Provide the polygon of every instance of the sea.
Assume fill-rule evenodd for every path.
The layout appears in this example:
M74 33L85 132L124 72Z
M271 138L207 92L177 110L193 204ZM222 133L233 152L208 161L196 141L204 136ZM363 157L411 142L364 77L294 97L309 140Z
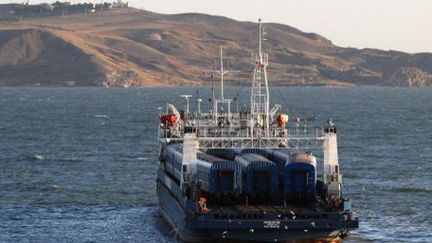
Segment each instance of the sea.
M166 102L174 102L180 107L185 106L180 94L189 94L203 98L202 106L204 110L212 94L210 89L189 87L173 88L0 88L0 242L176 242L175 233L164 221L159 212L155 190L158 150L157 134L158 113L165 109ZM432 242L432 88L361 87L279 87L270 89L272 103L280 103L292 120L296 117L304 117L305 127L325 126L330 116L338 130L339 157L343 176L343 194L352 201L354 211L359 215L360 225L345 242ZM226 92L225 97L237 97L237 101L249 102L250 90L246 87L229 87ZM192 97L191 108L196 103Z

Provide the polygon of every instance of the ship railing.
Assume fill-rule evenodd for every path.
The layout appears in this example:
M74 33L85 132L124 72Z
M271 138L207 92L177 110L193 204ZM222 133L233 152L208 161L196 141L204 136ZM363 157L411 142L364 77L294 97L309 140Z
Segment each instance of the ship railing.
M207 138L205 137L217 138L232 137L237 138L252 137L259 138L263 137L276 138L299 139L320 139L324 137L324 132L323 128L303 129L298 128L294 128L280 129L281 128L270 129L268 134L265 134L265 131L261 129L255 129L253 135L251 135L249 128L242 128L238 126L221 127L207 126L196 127L197 137ZM163 127L159 127L158 133L160 138L176 138L183 137L184 131L182 128L176 129L167 128Z
M231 113L225 112L218 112L217 114L213 113L206 113L202 112L200 113L194 112L196 113L188 113L188 115L187 116L189 120L204 121L213 121L217 118L226 118L230 120L238 120L239 118L239 114L235 112L229 112Z
M233 127L226 127L220 128L218 127L210 126L208 127L197 127L197 137L234 137L267 137L278 138L301 139L321 139L324 135L324 130L321 128L306 129L292 128L283 129L279 128L270 129L268 134L265 134L265 131L262 129L255 129L252 136L249 128Z
M274 147L282 146L299 147L320 147L324 138L324 132L323 128L310 128L306 129L302 128L291 128L283 129L276 127L269 130L269 134L265 134L263 130L255 129L253 137L247 127L246 129L238 127L226 127L204 126L202 127L196 127L196 132L197 138L202 147L236 147L241 146L246 147L250 146L255 147L263 147L267 146ZM173 129L163 128L159 127L159 138L161 142L174 141L183 141L184 129Z
M198 138L199 146L203 148L216 148L237 147L260 148L282 148L305 149L311 149L309 150L321 149L323 144L321 139L304 139L300 140L296 139L278 138L272 137L228 137L220 138L222 137L215 138L207 137L205 138Z
M282 140L286 140L292 142L296 142L300 143L304 141L308 142L311 141L322 141L324 138L324 129L318 127L312 128L302 128L292 127L288 128L272 127L267 135L263 129L254 129L252 136L249 127L240 127L239 125L222 127L211 125L198 125L196 128L196 133L198 140L225 141L229 140L234 141L248 140L248 143L257 143L254 141L268 141L273 140L278 143ZM184 128L181 127L172 129L174 128L159 127L159 139L182 140L184 133Z
M185 129L177 128L169 128L166 126L159 126L158 129L158 136L159 140L163 140L162 141L167 139L174 140L182 140L183 136L183 132L181 132Z

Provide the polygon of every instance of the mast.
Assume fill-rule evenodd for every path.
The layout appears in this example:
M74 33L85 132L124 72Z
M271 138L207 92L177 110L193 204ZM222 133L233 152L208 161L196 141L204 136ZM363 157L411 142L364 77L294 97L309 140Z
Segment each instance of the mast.
M254 53L253 57L255 60L251 93L251 135L254 135L253 131L255 126L262 128L266 136L268 135L269 131L269 90L266 69L268 65L268 54L262 52L262 42L264 38L265 32L263 29L261 22L261 19L259 19L258 26L259 30L258 49L258 53Z
M224 75L227 73L224 73L223 56L223 46L221 46L220 49L220 65L221 71L220 69L221 83L221 91L220 95L222 96L220 98L223 102L224 98Z
M218 111L218 105L221 104L227 104L228 116L228 120L230 116L231 107L230 107L232 99L225 99L224 94L224 77L226 74L233 73L238 73L239 71L226 70L224 69L223 56L223 46L220 46L220 70L215 70L211 71L211 73L215 73L219 75L220 75L220 95L219 99L215 98L213 86L212 87L212 92L213 98L212 96L213 110L213 118L217 120L219 116Z

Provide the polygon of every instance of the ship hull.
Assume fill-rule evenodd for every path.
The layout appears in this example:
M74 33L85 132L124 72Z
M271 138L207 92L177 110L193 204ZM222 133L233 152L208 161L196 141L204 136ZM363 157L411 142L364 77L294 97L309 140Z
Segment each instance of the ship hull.
M304 221L286 224L282 221L256 220L214 220L188 216L182 203L176 196L176 190L181 190L178 188L174 189L175 184L165 183L168 178L160 178L157 183L158 185L158 198L160 207L160 211L163 217L174 230L178 239L187 242L213 242L217 241L262 242L280 242L298 240L331 239L335 239L342 234L345 234L349 231L338 228L328 228L322 229L318 228L311 228L309 225L314 221ZM270 223L265 222L279 222L277 225Z

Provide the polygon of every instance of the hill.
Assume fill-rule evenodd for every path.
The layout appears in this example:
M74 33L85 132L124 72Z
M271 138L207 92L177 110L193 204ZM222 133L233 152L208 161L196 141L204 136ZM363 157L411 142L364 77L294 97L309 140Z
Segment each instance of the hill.
M219 53L219 46L223 44L229 68L243 71L231 79L231 84L245 84L249 82L251 67L251 53L257 45L257 23L235 21L228 18L194 13L167 15L129 8L96 12L91 14L78 14L44 17L32 16L13 21L0 13L0 86L37 85L67 85L90 86L100 85L119 86L153 86L206 85L211 81L206 71L213 68ZM403 52L368 49L343 48L333 45L331 41L317 34L304 32L289 26L273 23L267 23L268 40L264 44L264 49L270 54L269 79L275 85L381 85L416 86L431 85L432 63L432 53L408 54Z

